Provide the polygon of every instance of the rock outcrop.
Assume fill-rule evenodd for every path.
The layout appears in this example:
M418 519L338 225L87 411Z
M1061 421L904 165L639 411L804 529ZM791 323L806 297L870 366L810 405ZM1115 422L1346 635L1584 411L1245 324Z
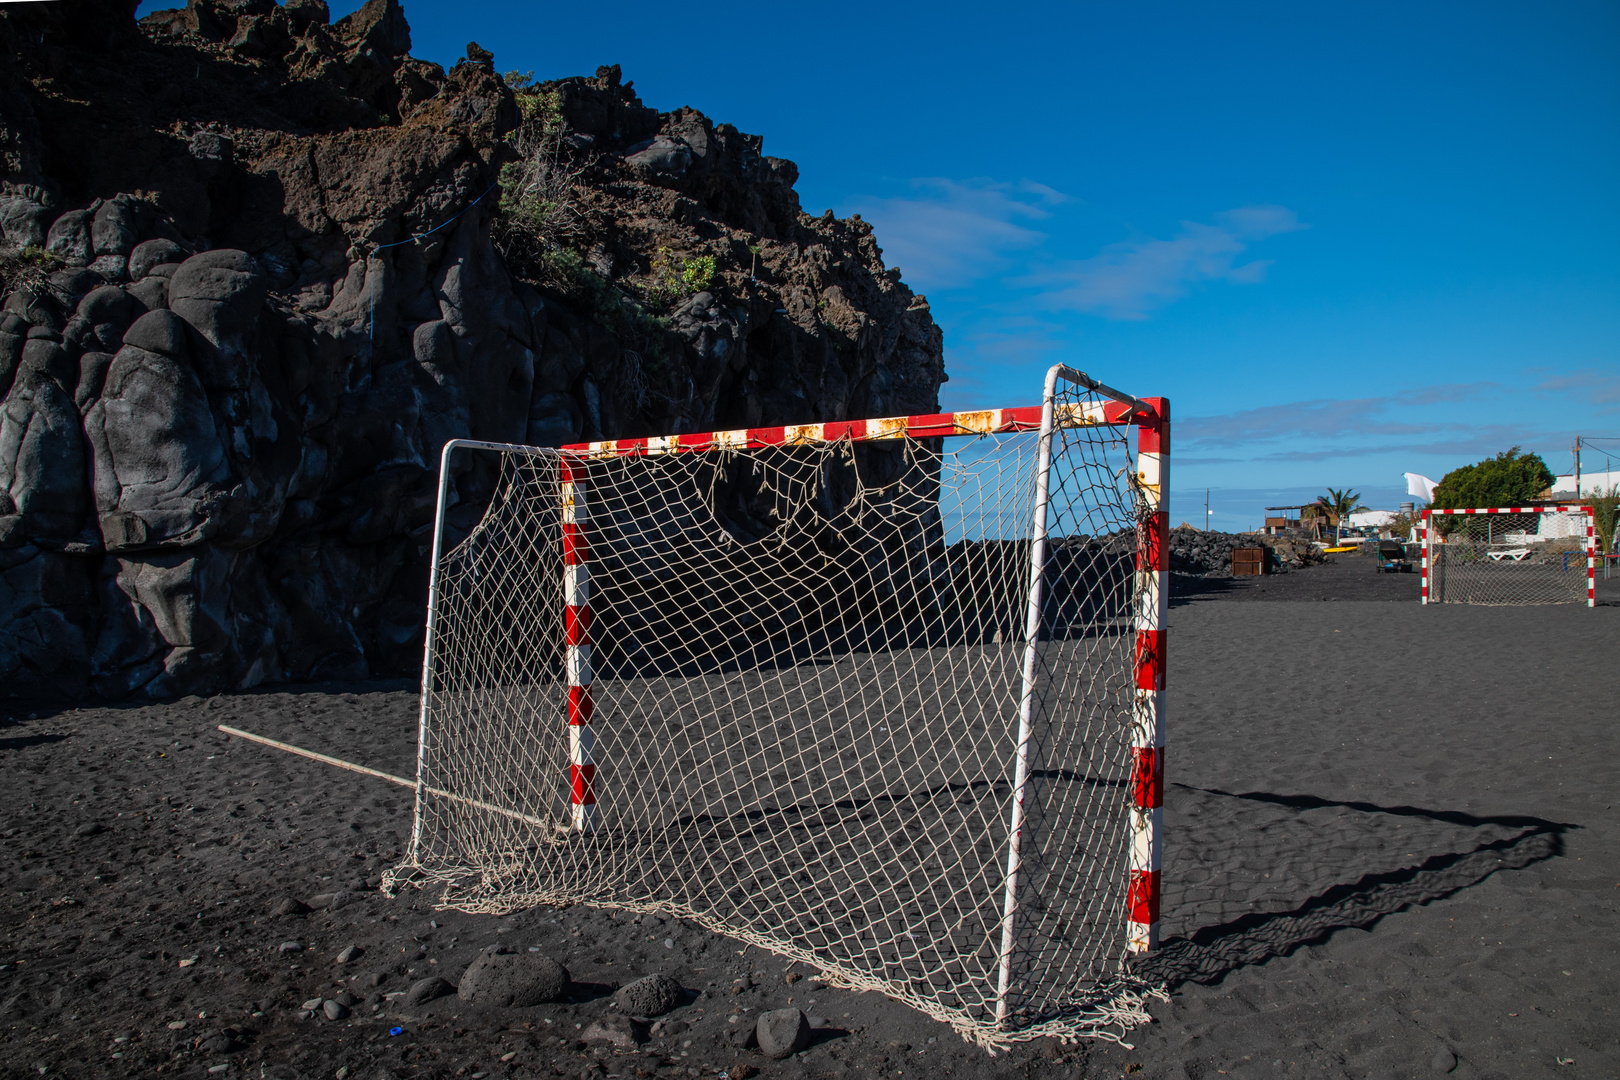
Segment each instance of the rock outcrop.
M1232 577L1233 549L1265 547L1265 573L1285 573L1323 562L1325 558L1322 549L1305 539L1249 533L1237 534L1200 530L1184 523L1170 532L1170 570L1174 573L1211 578Z
M0 9L0 539L0 694L159 695L409 671L418 666L440 447L454 437L553 445L587 439L934 411L944 377L940 334L926 307L885 265L868 224L800 212L793 163L762 156L760 140L688 109L666 114L644 107L616 69L535 86L497 76L489 53L475 45L451 71L411 58L409 25L396 0L375 0L333 24L323 0L200 0L135 21L133 0L68 0ZM569 230L525 247L524 219L501 184L518 154L513 140L538 100L549 109L546 135L566 172ZM471 506L487 479L474 469L453 479L453 497Z

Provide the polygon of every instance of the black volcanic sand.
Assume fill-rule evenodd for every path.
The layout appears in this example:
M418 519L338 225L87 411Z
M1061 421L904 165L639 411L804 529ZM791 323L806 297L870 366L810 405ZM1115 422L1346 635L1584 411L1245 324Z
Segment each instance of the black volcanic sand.
M1357 559L1252 582L1178 581L1171 617L1165 947L1148 964L1172 992L1128 1050L1096 1041L1069 1050L1045 1040L993 1058L888 998L825 989L778 957L679 923L571 907L493 917L434 911L429 893L378 894L373 883L410 840L411 791L221 735L222 722L409 776L413 771L417 694L409 684L326 685L121 708L0 705L0 875L6 936L0 947L0 1069L6 1076L379 1077L711 1076L741 1061L767 1078L816 1076L1109 1077L1608 1077L1620 1075L1620 823L1617 819L1620 614L1613 606L1523 608L1419 607L1416 577L1379 577ZM499 942L557 957L575 978L572 1003L483 1011L448 998L414 1009L398 994L429 973L455 980L481 948ZM631 1054L577 1041L622 981L665 970L691 991L654 1038ZM812 1049L783 1063L731 1048L727 1033L791 1002L817 1019ZM348 990L358 1001L347 1019L299 1018L300 1003ZM343 892L339 905L301 915L272 915L285 896L305 901ZM348 965L335 958L349 944L364 952ZM233 1028L235 1050L213 1036Z
M1249 601L1387 601L1419 603L1421 596L1421 575L1417 572L1418 562L1413 560L1413 573L1378 574L1372 557L1344 553L1328 557L1329 561L1305 569L1262 577L1218 578L1172 575L1172 598L1179 600L1219 599ZM1595 592L1598 605L1620 603L1620 575L1604 581L1599 569Z

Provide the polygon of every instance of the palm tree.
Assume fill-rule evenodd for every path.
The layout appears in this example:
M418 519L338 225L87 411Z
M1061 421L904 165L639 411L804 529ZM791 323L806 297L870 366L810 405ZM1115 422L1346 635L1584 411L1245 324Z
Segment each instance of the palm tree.
M1353 492L1347 488L1336 490L1329 487L1326 494L1317 498L1316 505L1321 507L1335 518L1335 547L1342 535L1342 523L1349 515L1365 508L1359 502L1359 493Z

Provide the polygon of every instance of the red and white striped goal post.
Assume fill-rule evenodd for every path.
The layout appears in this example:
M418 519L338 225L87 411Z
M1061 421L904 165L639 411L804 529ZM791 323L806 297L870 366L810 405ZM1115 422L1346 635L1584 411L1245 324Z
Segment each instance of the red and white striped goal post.
M1426 605L1431 602L1430 593L1433 535L1429 522L1432 516L1513 515L1568 513L1581 513L1586 515L1587 591L1587 607L1595 607L1595 576L1596 562L1595 511L1592 506L1570 506L1542 507L1465 508L1451 509L1426 508L1421 513L1420 539L1422 546L1421 575L1421 604Z
M596 800L591 662L588 541L588 514L584 470L577 461L564 455L560 463L564 583L565 668L568 694L567 715L570 755L569 787L573 830L591 832L595 826Z
M565 637L564 666L568 691L566 719L569 745L569 771L567 783L571 808L571 829L590 833L596 825L596 790L591 661L588 538L588 510L582 465L577 456L535 446L458 439L447 441L441 452L438 499L434 531L422 680L417 771L418 801L425 790L427 729L438 612L437 599L451 456L458 449L488 450L537 457L558 457L564 606L563 619ZM412 852L418 851L421 815L418 811L413 829Z
M1036 670L1053 430L1062 427L1134 425L1138 431L1138 457L1134 484L1146 511L1136 557L1136 587L1130 845L1127 882L1127 941L1131 952L1145 952L1157 947L1160 921L1164 755L1165 628L1169 593L1168 561L1169 405L1167 398L1135 398L1060 364L1047 371L1042 405L1034 406L584 442L562 446L563 455L587 459L754 449L783 446L1036 432L1040 440L1023 679L1004 910L1000 997L1004 1022L1012 952ZM1055 400L1058 379L1085 387L1105 400L1062 404ZM571 780L576 808L584 797L595 803L594 766L577 759L574 768L591 771L582 792L578 771ZM576 711L571 684L569 722L588 731L590 712L588 676L580 689L584 707ZM584 507L583 470L564 467L572 507ZM578 509L576 540L581 571L584 567L584 518Z

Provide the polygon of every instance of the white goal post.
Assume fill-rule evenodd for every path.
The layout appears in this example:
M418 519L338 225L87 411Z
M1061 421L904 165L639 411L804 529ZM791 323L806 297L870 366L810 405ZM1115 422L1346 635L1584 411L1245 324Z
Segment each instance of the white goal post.
M553 450L456 440L443 449L423 675L415 818L409 858L388 879L444 884L444 905L488 913L566 902L673 915L817 967L836 985L883 992L943 1021L986 1048L1041 1035L1109 1035L1144 1022L1151 988L1131 974L1130 957L1157 946L1162 832L1169 405L1163 398L1136 399L1061 365L1048 372L1041 406L597 442Z
M1557 603L1581 603L1595 607L1596 546L1593 508L1585 506L1424 509L1420 528L1423 552L1421 602L1490 605L1527 605Z

